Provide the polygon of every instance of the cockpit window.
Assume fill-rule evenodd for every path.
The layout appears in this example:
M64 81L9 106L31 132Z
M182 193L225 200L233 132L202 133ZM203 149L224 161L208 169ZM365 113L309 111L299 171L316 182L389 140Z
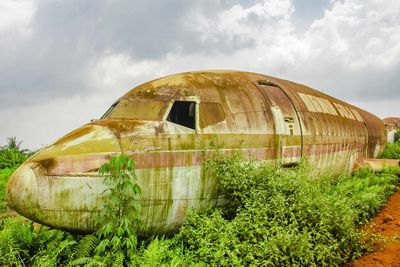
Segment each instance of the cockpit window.
M168 102L159 100L139 100L125 99L118 102L111 106L109 110L104 114L102 118L121 119L123 118L128 119L151 120L162 120L164 114L168 106Z
M190 101L175 101L168 115L167 120L168 121L184 126L193 129L197 128L196 127L196 115L195 117L196 111L196 102Z
M213 125L217 123L225 120L225 114L221 104L220 103L208 102L201 102L199 106L200 116L200 127L203 128Z
M107 110L101 118L102 119L107 118L107 117L109 114L115 107L118 103L119 102L115 103L114 104L110 106L111 107L107 109Z

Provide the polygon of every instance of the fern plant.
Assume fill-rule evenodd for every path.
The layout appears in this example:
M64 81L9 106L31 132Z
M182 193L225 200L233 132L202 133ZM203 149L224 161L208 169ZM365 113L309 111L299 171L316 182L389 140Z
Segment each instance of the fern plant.
M102 165L98 172L104 176L103 182L108 186L105 192L109 193L109 198L103 209L101 210L98 223L100 227L93 235L86 236L80 243L77 249L77 258L71 265L114 266L121 266L133 260L135 255L138 241L136 230L142 228L142 223L140 219L140 200L141 190L134 169L134 162L126 156L122 156L112 157L109 163Z

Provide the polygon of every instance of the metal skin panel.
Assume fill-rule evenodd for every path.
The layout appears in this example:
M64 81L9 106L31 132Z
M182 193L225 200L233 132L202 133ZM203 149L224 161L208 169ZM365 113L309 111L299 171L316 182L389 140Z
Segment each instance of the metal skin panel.
M355 161L364 156L375 156L385 145L386 135L383 123L371 114L305 86L259 74L234 71L198 71L178 74L151 81L134 88L119 99L101 119L93 121L64 136L29 159L11 176L7 188L7 198L11 206L22 215L45 225L76 232L90 232L95 230L95 219L107 198L101 178L97 172L100 166L116 155L125 154L135 160L139 183L143 192L141 200L143 220L146 226L142 234L171 233L179 229L189 209L199 210L208 207L225 205L225 201L218 191L218 182L205 167L206 160L214 156L217 152L228 154L241 152L251 158L277 163L295 164L302 155L308 157L310 164L318 170L330 169L351 170ZM175 100L195 102L195 130L166 120Z

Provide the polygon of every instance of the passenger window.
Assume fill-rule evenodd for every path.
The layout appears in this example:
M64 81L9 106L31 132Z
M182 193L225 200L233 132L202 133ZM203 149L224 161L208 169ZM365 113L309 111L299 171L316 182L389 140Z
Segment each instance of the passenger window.
M175 101L168 115L167 120L168 121L187 127L193 129L195 129L195 117L196 109L195 111L196 102L188 101Z
M201 102L199 106L200 116L200 127L203 128L217 123L221 121L225 120L225 114L221 104L217 103L207 102Z

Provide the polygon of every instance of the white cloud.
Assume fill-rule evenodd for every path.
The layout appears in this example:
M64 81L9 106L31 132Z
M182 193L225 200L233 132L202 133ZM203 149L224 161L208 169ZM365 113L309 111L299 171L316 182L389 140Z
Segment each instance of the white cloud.
M321 19L314 22L309 30L306 34L305 42L309 43L311 49L316 49L315 58L324 57L328 56L335 61L339 60L340 66L350 71L366 70L370 68L381 71L385 71L399 64L400 60L400 44L399 40L400 28L400 2L396 0L389 1L359 0L348 0L344 1L337 1L333 4L332 9L325 12L325 16Z
M97 91L103 90L106 91L111 88L115 88L117 90L126 90L136 84L155 77L155 76L164 74L163 68L160 60L134 60L129 54L117 53L112 53L108 52L97 60L89 76L89 83L92 88Z
M268 0L266 1L260 1L251 6L246 8L239 4L236 4L229 8L221 11L214 16L211 16L207 13L200 13L197 9L189 13L186 19L188 27L200 34L200 41L214 43L223 42L228 46L234 43L253 43L257 44L266 40L274 40L277 35L291 33L293 29L290 24L289 19L294 10L291 0Z
M393 74L399 66L400 56L400 16L400 2L396 0L380 2L372 0L353 0L337 1L333 3L330 10L326 10L323 17L313 23L304 35L297 35L292 19L293 3L288 0L266 0L257 2L247 7L237 4L215 13L207 14L203 12L189 13L186 19L188 27L199 34L201 42L210 42L209 46L218 45L224 41L226 46L234 42L252 41L253 45L238 48L231 52L212 53L208 50L201 50L187 54L177 51L173 51L161 58L150 60L146 59L138 61L128 54L121 53L105 55L94 69L96 73L95 80L107 87L118 84L124 85L133 80L135 84L161 75L194 69L239 69L259 72L282 77L310 85L344 99L366 99L394 93L389 84L395 79ZM373 76L388 75L383 81L377 82ZM387 91L377 92L374 87L378 85ZM396 81L400 82L400 77Z
M36 9L35 5L33 1L26 0L2 0L0 3L0 33L16 34L15 33L25 36L29 36L32 32L31 21L35 13Z

